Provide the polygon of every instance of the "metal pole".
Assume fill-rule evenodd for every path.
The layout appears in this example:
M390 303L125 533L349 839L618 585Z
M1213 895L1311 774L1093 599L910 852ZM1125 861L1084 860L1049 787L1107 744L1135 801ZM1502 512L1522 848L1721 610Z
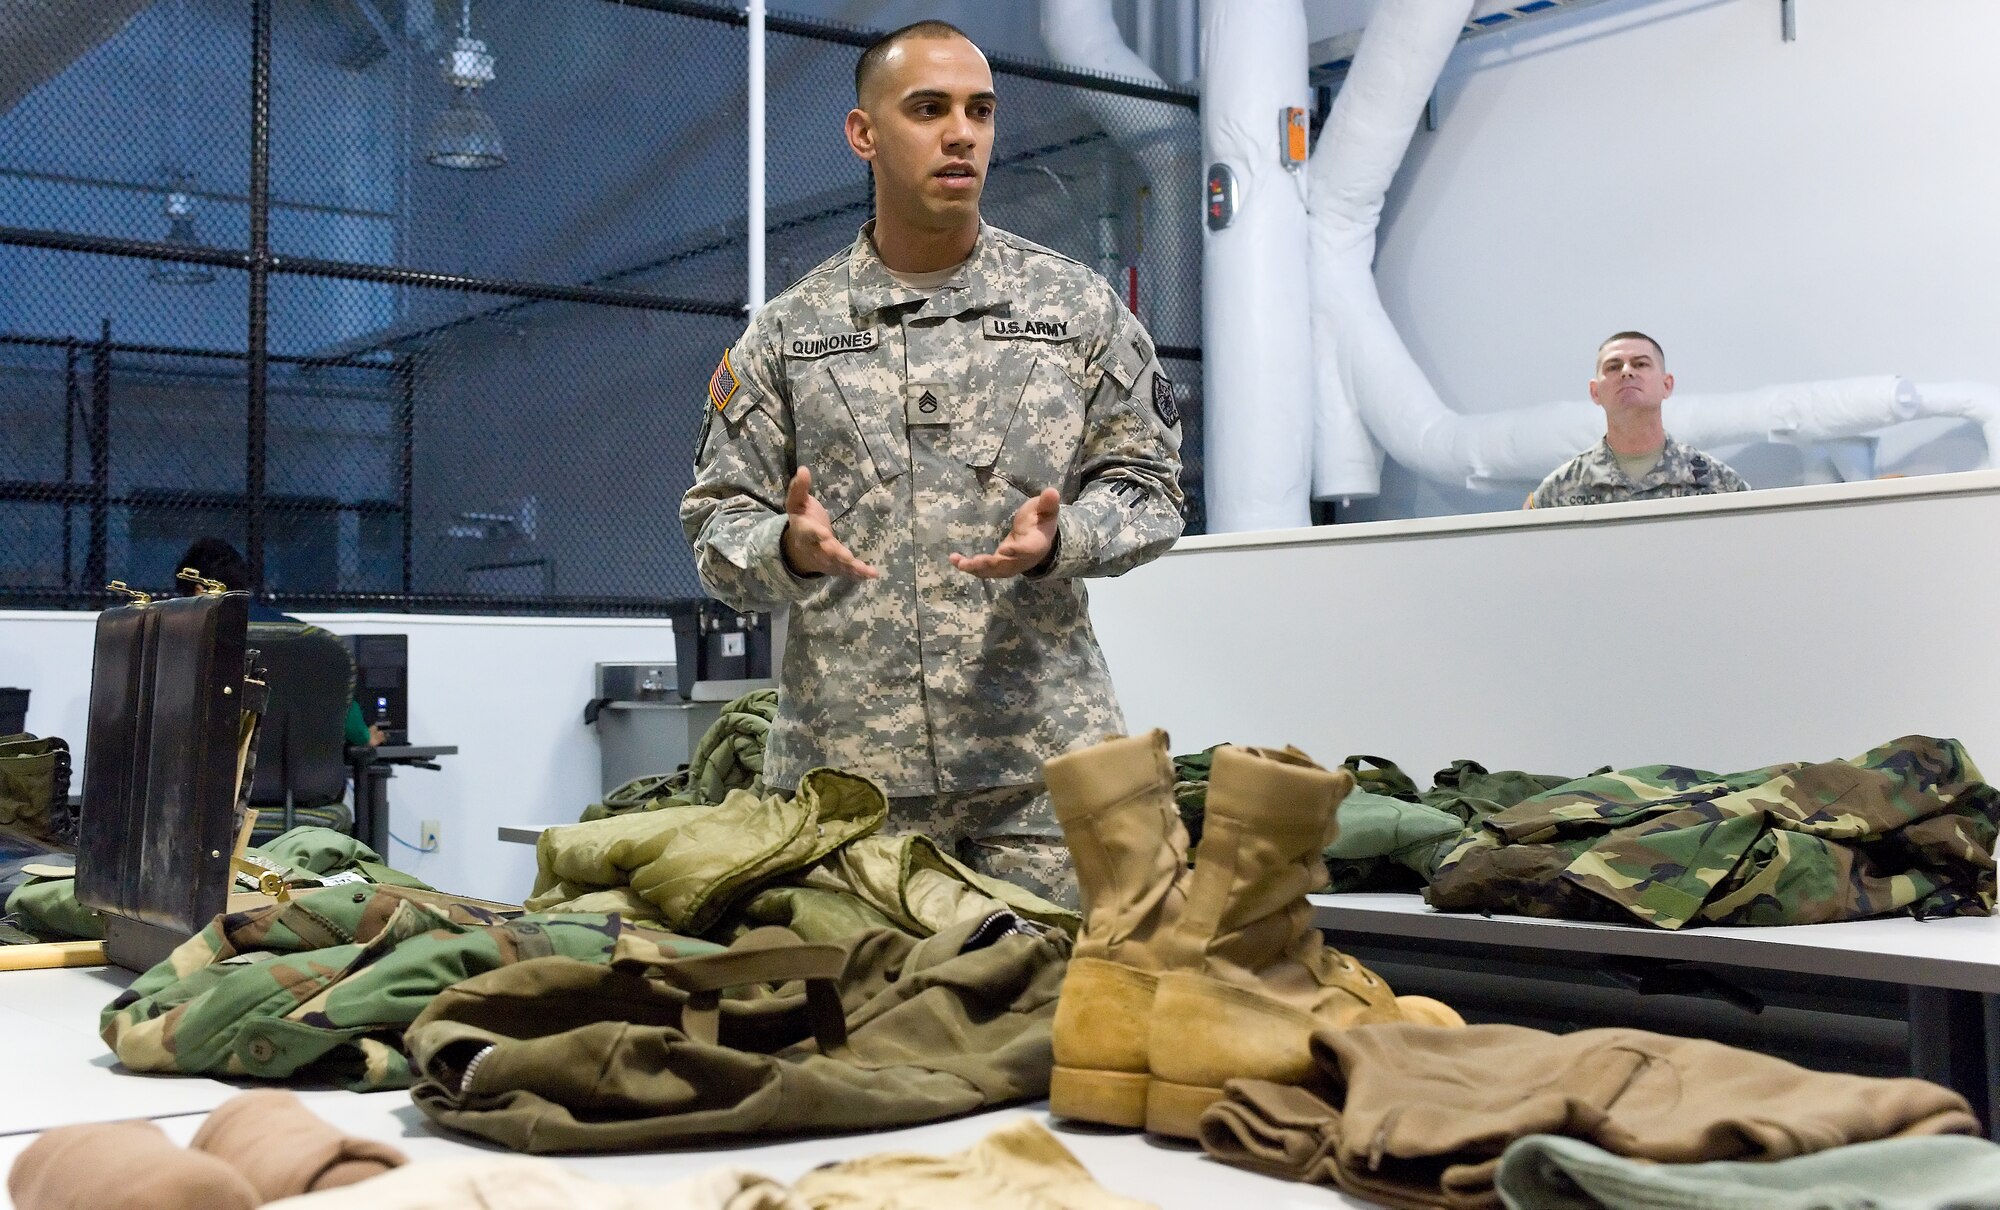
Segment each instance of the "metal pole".
M63 442L64 485L69 487L74 481L75 421L80 401L80 384L78 378L78 343L72 338L66 342L64 435ZM74 588L73 545L73 505L66 496L63 508L62 585L65 590Z
M765 0L748 0L747 130L747 272L746 311L752 318L765 302L765 101Z
M402 395L395 413L395 424L399 440L399 497L402 515L401 554L401 590L406 602L413 595L413 556L414 500L413 447L415 395L414 367L412 358L405 358L397 363L401 379Z
M96 592L108 581L107 554L110 388L111 382L111 325L108 317L101 321L100 340L93 352L92 381L92 410L87 438L92 490L86 551L84 580L87 591Z
M252 0L252 39L250 180L247 344L246 473L246 555L253 591L261 591L265 583L264 514L267 463L268 295L271 263L268 226L270 197L269 166L270 132L271 0Z

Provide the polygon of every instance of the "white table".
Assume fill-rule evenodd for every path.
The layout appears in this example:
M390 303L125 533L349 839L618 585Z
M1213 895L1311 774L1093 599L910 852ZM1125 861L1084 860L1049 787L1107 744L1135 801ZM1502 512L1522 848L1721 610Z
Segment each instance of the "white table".
M2000 1107L2000 917L1956 917L1920 921L1906 916L1813 925L1766 927L1703 927L1681 930L1516 916L1436 911L1412 892L1311 895L1315 924L1331 933L1388 942L1407 939L1774 970L1900 985L1908 990L1912 1073L1956 1088L1977 1107ZM1990 1135L2000 1140L2000 1113L1986 1113Z
M0 1174L43 1130L64 1124L152 1118L178 1143L189 1141L207 1114L252 1082L133 1074L117 1065L95 1034L98 1012L131 980L130 974L113 968L0 973L0 1058L11 1094L0 1109ZM593 1179L624 1184L661 1184L723 1165L747 1168L786 1182L821 1164L894 1150L941 1154L963 1149L1011 1121L1030 1116L1049 1124L1045 1105L1011 1108L902 1130L646 1153L560 1158L560 1162ZM1369 1205L1327 1189L1268 1178L1211 1161L1198 1150L1153 1142L1141 1134L1056 1129L1057 1136L1108 1190L1165 1207L1260 1206L1289 1210L1322 1210ZM310 1109L343 1131L392 1143L415 1161L498 1154L491 1144L445 1133L430 1122L403 1091L362 1094L323 1088L299 1092ZM10 1205L0 1181L0 1210Z
M565 826L561 824L503 824L498 826L498 839L502 842L535 845L544 831L554 827Z

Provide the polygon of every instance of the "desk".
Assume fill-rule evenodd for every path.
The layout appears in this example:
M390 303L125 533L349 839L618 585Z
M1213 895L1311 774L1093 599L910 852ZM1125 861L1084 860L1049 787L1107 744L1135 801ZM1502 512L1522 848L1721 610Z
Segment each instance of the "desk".
M457 754L459 750L455 745L416 746L409 745L354 746L348 750L354 789L354 836L380 853L387 853L390 826L386 782L394 776L394 765L435 769L434 761L438 757Z
M2000 916L1918 920L1904 916L1814 925L1767 927L1707 927L1679 930L1516 916L1439 912L1409 892L1310 895L1316 926L1333 933L1386 941L1413 939L1776 970L1901 985L1908 991L1912 1073L1956 1088L1977 1107L2000 1106ZM2000 1141L2000 1114L1983 1112L1992 1137Z
M59 1125L141 1117L155 1119L174 1141L186 1145L208 1113L253 1081L225 1082L196 1077L135 1075L118 1066L95 1036L97 1012L132 978L127 972L110 969L0 973L0 1058L18 1095L0 1103L0 1172L44 1130ZM1028 1116L1049 1123L1045 1106L1032 1104L904 1129L821 1138L756 1141L651 1153L559 1157L558 1162L596 1180L630 1184L660 1184L724 1165L741 1166L787 1182L824 1163L895 1150L940 1154L962 1149L1012 1121ZM1196 1150L1152 1142L1140 1134L1057 1129L1057 1136L1109 1191L1170 1207L1253 1205L1288 1210L1320 1210L1368 1206L1330 1190L1268 1178L1213 1162ZM308 1108L344 1132L389 1142L415 1161L492 1156L493 1145L452 1135L432 1125L402 1091L358 1093L322 1088L299 1090ZM0 1207L11 1205L0 1188Z

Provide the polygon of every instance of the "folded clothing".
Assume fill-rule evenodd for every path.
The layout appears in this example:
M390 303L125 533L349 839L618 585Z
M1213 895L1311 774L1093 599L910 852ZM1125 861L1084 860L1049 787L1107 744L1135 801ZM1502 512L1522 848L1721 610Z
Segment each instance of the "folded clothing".
M1084 1166L1038 1120L1023 1119L994 1131L969 1149L941 1157L912 1153L882 1153L817 1168L803 1175L793 1189L812 1210L925 1210L942 1205L975 1210L1143 1210L1150 1205L1110 1193L1097 1183Z
M1970 1210L2000 1206L2000 1145L1983 1139L1945 1136L1877 1140L1773 1162L1718 1161L1696 1164L1656 1164L1619 1156L1579 1139L1537 1134L1513 1143L1503 1155L1496 1184L1508 1210L1930 1210Z
M1384 1024L1342 1031L1322 1030L1313 1039L1314 1078L1304 1088L1240 1079L1201 1118L1201 1144L1219 1160L1291 1179L1330 1184L1358 1197L1399 1207L1497 1208L1495 1176L1507 1144L1535 1133L1582 1138L1618 1155L1664 1163L1783 1159L1880 1138L1979 1133L1979 1123L1959 1094L1922 1080L1875 1078L1811 1071L1771 1057L1711 1042L1625 1029L1586 1030L1561 1036L1507 1025L1480 1025L1454 1030L1404 1024Z
M551 1160L519 1156L483 1156L471 1159L416 1163L355 1186L267 1203L267 1210L550 1210L553 1206L571 1210L809 1210L780 1183L738 1168L720 1168L662 1186L632 1186L604 1183L579 1175Z

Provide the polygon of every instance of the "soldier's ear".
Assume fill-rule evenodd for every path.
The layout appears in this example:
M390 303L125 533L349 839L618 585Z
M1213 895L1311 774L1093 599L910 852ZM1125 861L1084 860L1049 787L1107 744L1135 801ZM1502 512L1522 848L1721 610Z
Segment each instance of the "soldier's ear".
M1664 388L1663 399L1671 396L1674 390L1675 382L1673 375L1669 373L1665 375L1663 380Z
M872 120L865 110L857 106L849 111L845 120L845 136L852 151L861 159L871 163L876 156L876 134Z

